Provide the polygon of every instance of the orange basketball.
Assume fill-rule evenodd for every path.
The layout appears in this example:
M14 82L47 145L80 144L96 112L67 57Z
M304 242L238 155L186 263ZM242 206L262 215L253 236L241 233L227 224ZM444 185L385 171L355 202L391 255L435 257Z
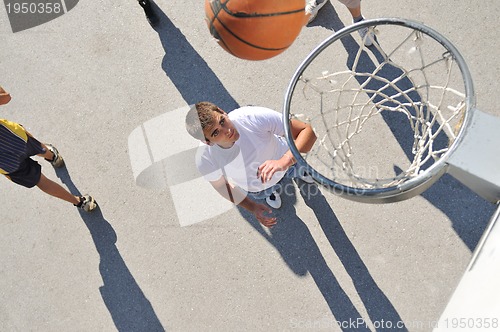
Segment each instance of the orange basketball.
M280 54L290 46L297 37L306 21L305 14L305 0L205 0L205 8L207 24L211 34L226 51L239 58L250 60L264 60Z

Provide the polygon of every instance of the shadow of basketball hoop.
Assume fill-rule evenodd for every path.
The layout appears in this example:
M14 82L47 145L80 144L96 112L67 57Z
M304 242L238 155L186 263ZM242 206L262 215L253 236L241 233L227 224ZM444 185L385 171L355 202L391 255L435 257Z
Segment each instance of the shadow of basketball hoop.
M494 210L494 206L480 197L470 189L448 174L444 174L436 183L420 195L427 200L434 206L447 215L451 222L454 230L471 251L473 251L485 229L490 216ZM410 160L412 145L407 134L409 129L408 122L401 119L401 115L393 112L382 112L381 114L402 149ZM345 27L331 4L326 4L310 26L321 26L329 30L337 31ZM358 43L352 38L342 38L341 41L348 54L347 68L353 69L353 58L357 53L360 47ZM379 75L391 80L401 76L402 70L395 65L387 65ZM363 51L358 65L369 73L378 65ZM398 84L403 91L409 88L412 84L410 80L403 78ZM381 62L383 55L374 47L368 47L375 58ZM441 135L436 138L436 145L446 146L447 135ZM368 83L375 91L381 87L382 83L375 80ZM400 170L397 165L393 165L396 173ZM358 79L361 84L366 82L364 78ZM383 40L384 36L378 36L378 40ZM390 94L394 92L386 91ZM420 99L416 95L416 100Z
M172 178L172 164L188 165L181 162L180 156L191 158L188 169L193 165L196 146L195 141L185 133L183 113L188 112L186 107L162 115L136 128L129 138L129 146L138 144L143 147L129 150L141 151L142 156L131 156L134 172L138 185L161 188L168 187L172 195L176 209L182 205L183 198L189 197L190 201L196 203L203 201L205 206L221 206L216 204L206 204L208 198L218 195L210 186L196 193L192 190L202 188L203 181L194 183L200 179L200 175L188 170L189 176L178 179ZM284 220L267 233L247 210L239 209L241 214L250 225L277 249L287 265L296 275L303 276L310 273L336 320L340 322L363 321L361 316L349 297L339 284L335 276L326 263L314 239L304 223L296 214L293 204L295 194L284 196L286 208L277 212L277 217ZM238 107L238 103L234 100L216 76L180 31L157 6L153 5L160 21L156 29L165 50L162 68L188 104L193 104L202 100L212 101L228 111ZM332 235L332 228L326 224L337 219L330 208L331 213L326 215L322 214L319 218L326 235L342 241L332 247L341 254L342 262L353 278L372 320L387 318L395 321L400 319L399 315L388 299L378 287L345 233ZM210 214L200 215L201 210L186 205L178 216L183 227L216 216ZM160 138L161 127L167 124L184 141L189 143L169 142ZM184 193L177 197L171 187L181 185L191 187L191 194ZM314 209L324 209L325 200L314 203L306 202ZM217 213L226 212L226 207L218 208ZM341 231L338 221L335 225L335 231ZM366 326L361 325L358 330L369 330ZM184 210L192 214L181 216ZM367 284L370 289L363 288L363 283ZM146 137L154 137L154 143ZM176 146L175 151L171 151L172 145ZM345 249L337 248L341 244ZM195 218L192 213L199 214Z

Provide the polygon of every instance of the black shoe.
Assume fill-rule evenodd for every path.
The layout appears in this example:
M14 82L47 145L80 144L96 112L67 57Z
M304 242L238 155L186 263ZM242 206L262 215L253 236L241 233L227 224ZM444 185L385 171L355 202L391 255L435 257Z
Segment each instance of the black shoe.
M138 1L140 5L144 10L146 17L149 23L153 28L159 21L158 17L157 17L152 8L149 0L140 0Z

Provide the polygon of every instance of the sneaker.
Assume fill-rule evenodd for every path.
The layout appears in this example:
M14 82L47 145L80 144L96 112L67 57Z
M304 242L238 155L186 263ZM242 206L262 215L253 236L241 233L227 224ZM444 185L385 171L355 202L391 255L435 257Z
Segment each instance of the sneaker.
M50 144L46 144L48 150L52 152L54 156L51 160L45 158L45 160L51 163L53 167L58 168L64 166L64 161L62 156L61 156L56 148Z
M321 8L325 5L328 0L322 0L318 4L318 0L308 0L305 9L306 14L310 14L310 16L308 20L308 24L310 23L316 18L317 14Z
M82 209L87 212L91 212L92 211L97 207L97 203L93 198L92 196L88 195L84 195L80 197L80 203L76 205L75 206Z
M375 41L375 35L373 31L374 30L369 30L368 26L360 29L359 28L358 32L365 46L370 47L368 46L372 46ZM362 20L358 21L359 22L363 21L365 19L363 18ZM353 23L357 23L358 22L353 22Z
M302 170L299 170L297 178L298 178L305 182L309 184L313 184L314 182L314 181L311 175L310 175L306 172Z
M139 0L139 5L143 8L147 19L150 25L153 27L157 24L159 20L157 16L154 12L152 8L149 0Z
M275 209L279 209L281 207L282 203L281 199L279 194L275 191L270 196L266 198L266 203L270 206Z

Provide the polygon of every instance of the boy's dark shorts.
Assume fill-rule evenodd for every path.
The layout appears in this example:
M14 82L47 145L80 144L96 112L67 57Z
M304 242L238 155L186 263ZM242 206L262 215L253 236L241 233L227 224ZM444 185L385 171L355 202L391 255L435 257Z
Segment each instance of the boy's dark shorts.
M17 170L5 175L13 182L28 188L31 188L37 185L41 177L41 167L39 163L29 157L39 154L45 153L45 149L42 147L40 142L34 138L28 135L27 147L26 152L26 157L21 163Z

